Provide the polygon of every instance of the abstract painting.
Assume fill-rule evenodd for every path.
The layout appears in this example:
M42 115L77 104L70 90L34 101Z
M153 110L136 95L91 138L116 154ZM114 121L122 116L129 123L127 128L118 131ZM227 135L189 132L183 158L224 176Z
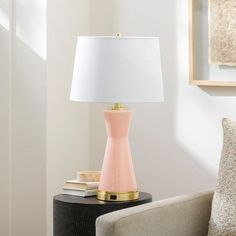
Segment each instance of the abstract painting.
M208 0L208 4L209 24L209 63L212 64L234 66L236 66L236 0Z

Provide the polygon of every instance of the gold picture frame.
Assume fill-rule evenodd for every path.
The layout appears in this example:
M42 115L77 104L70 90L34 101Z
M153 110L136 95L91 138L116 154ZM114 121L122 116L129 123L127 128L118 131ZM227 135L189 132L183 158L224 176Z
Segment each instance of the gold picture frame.
M196 75L197 71L196 60L196 37L199 32L197 32L194 12L196 9L196 5L198 0L189 0L189 77L189 81L190 85L203 86L215 86L232 87L236 87L236 80L232 81L224 80L226 79L222 80L204 79L199 79ZM235 77L236 75L236 68L232 68L235 69ZM208 67L210 66L208 65L204 65ZM205 64L207 63L205 59ZM207 2L207 0L203 1ZM205 36L208 37L208 36L209 35Z

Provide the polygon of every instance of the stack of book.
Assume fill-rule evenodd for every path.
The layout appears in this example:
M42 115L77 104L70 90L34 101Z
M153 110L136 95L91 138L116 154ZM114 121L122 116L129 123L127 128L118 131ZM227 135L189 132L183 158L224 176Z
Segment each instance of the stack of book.
M64 183L63 189L62 193L64 194L78 196L82 197L95 196L97 193L99 182L98 183L99 178L94 179L94 178L95 177L91 178L92 174L94 177L94 175L91 171L87 174L87 178L85 178L86 174L87 173L78 172L77 175L77 179L73 180L69 180Z

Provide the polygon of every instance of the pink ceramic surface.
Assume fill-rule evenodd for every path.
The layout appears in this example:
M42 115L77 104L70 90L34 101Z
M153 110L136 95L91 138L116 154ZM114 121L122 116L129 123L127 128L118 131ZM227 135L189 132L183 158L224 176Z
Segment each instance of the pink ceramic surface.
M128 136L129 127L131 116L131 111L127 110L112 111L108 110L104 112L107 132L108 137L103 164L99 188L100 191L113 192L122 192L137 191L137 186L133 166L132 162L132 158L129 145Z

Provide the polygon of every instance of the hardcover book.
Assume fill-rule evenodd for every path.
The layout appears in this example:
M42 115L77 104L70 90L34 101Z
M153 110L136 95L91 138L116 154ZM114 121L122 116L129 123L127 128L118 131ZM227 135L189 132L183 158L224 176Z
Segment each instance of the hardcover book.
M69 189L63 188L63 189L62 193L68 195L78 196L82 197L95 196L97 193L97 189L91 190L79 190Z
M77 180L69 180L65 182L64 187L65 188L72 188L82 190L86 190L97 189L99 184L99 182L81 182Z

